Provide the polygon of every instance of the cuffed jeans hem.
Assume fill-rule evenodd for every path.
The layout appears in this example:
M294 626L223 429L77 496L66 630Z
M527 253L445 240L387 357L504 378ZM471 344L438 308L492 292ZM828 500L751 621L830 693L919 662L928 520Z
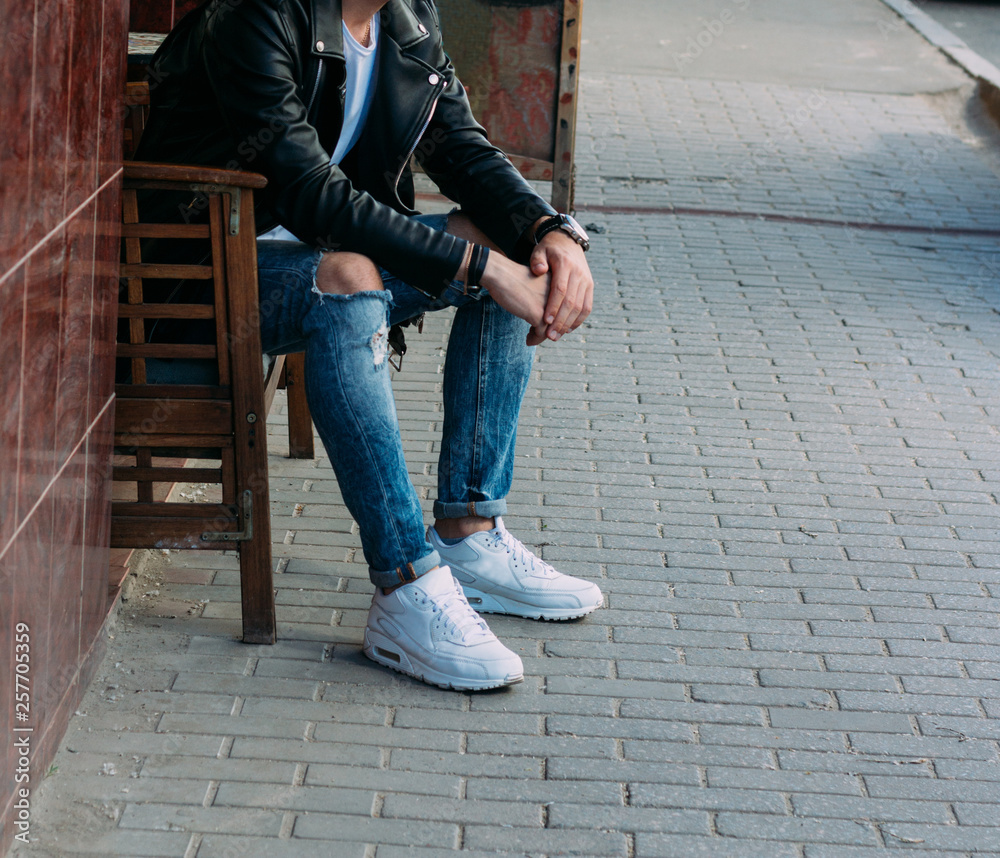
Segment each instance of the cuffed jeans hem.
M434 502L433 514L436 519L452 519L473 516L488 518L505 515L507 511L506 499L502 498L497 500L442 503L438 501Z
M370 581L377 587L388 588L413 581L441 564L441 557L435 549L413 562L397 568L385 571L376 570L369 566Z

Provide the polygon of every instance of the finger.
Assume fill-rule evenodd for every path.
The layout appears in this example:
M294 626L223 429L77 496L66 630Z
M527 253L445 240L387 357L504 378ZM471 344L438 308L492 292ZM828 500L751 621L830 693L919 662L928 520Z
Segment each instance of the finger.
M552 329L556 328L557 319L566 299L567 290L569 286L569 273L564 265L556 265L552 268L549 289L543 321Z
M579 313L573 321L570 329L574 330L580 326L589 316L593 308L593 292L594 284L589 278L584 285L582 300L582 305Z
M529 264L532 273L538 276L542 275L548 272L549 266L546 250L541 246L536 246L531 254Z
M564 270L553 276L554 283L559 276L565 280L565 295L558 312L549 329L557 332L560 336L572 330L573 323L579 314L582 304L582 286L578 272L568 272Z
M529 331L526 338L526 346L536 346L546 341L546 326L542 325L540 326L532 326Z

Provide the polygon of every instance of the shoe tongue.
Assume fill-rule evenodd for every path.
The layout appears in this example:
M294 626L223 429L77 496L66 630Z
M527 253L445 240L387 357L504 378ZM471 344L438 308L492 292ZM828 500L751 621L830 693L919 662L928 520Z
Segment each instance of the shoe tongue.
M453 592L455 588L455 581L448 566L443 564L419 577L418 582L421 589L429 595L435 596L447 594Z

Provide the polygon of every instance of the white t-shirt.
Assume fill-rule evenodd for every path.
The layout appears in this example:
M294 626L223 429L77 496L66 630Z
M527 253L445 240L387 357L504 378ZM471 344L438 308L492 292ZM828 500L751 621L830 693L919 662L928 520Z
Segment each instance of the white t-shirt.
M375 86L377 47L379 28L379 14L372 18L369 46L362 46L352 35L344 23L343 28L346 69L344 119L339 139L330 161L331 166L338 164L357 142L363 129L374 94ZM275 240L298 241L297 237L283 227L278 226L258 237L258 240Z

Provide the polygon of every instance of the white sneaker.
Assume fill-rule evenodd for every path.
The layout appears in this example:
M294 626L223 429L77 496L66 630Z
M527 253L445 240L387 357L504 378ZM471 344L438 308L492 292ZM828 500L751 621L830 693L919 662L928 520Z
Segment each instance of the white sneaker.
M363 649L366 656L381 664L439 687L460 690L481 690L513 684L523 680L523 666L520 657L503 645L469 604L447 566L439 566L387 595L377 587L368 616Z
M494 529L473 534L455 545L445 544L432 526L428 530L427 539L450 567L453 575L461 584L470 603L478 612L510 614L536 619L563 620L583 616L592 612L603 604L603 594L594 583L560 573L531 552L505 528L501 516L496 516Z

